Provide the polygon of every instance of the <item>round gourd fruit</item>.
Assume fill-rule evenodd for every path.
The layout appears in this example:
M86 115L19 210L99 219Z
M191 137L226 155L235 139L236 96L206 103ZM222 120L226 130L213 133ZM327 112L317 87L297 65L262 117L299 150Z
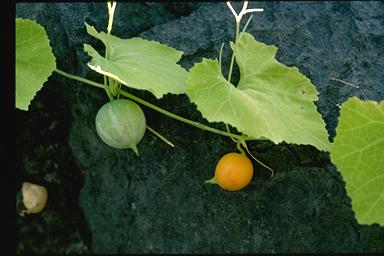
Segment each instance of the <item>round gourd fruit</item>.
M241 189L248 185L251 180L253 176L253 166L251 160L246 156L242 154L234 152L231 152L221 157L216 166L214 178L217 184L222 188L229 191L236 191Z
M121 149L132 149L138 156L137 144L140 142L144 135L146 127L146 121L144 113L138 105L132 101L125 99L117 99L107 103L100 108L96 116L95 121L97 134L106 144L114 148Z

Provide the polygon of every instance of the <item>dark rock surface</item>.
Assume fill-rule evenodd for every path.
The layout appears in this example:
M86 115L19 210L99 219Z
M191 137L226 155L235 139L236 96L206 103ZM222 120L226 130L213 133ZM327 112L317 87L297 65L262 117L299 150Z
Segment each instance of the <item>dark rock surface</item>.
M46 212L39 217L18 218L19 252L60 252L79 244L83 245L77 252L113 253L166 252L182 253L259 252L384 252L384 228L374 225L367 226L357 224L340 174L330 162L328 155L309 146L277 145L264 141L249 143L250 151L278 172L273 178L269 178L267 170L255 164L257 169L251 185L238 192L226 192L216 186L204 185L203 181L211 177L217 160L223 154L237 149L232 141L186 125L144 107L149 125L174 143L176 148L170 147L148 131L139 145L140 157L129 150L114 150L105 145L97 136L94 125L95 114L107 99L104 92L54 75L36 97L29 113L19 113L17 117L24 122L36 115L47 113L49 121L56 120L61 128L47 134L31 135L40 138L59 140L64 156L45 153L55 161L74 161L76 166L68 164L79 183L71 187L72 180L65 179L64 172L57 172L61 182L54 185L40 172L40 178L62 193L73 205L78 200L87 225L83 221L80 210L73 207L75 213L61 211L65 206L50 209L50 200ZM277 58L288 66L296 66L317 86L319 93L318 109L325 119L331 139L335 134L338 114L338 105L354 94L365 99L383 100L384 62L384 2L250 2L250 8L263 7L266 11L254 15L247 31L259 41L279 47ZM203 58L216 58L222 43L232 40L234 33L234 19L224 3L177 4L173 3L128 3L117 5L113 34L125 38L137 36L159 41L185 52L181 64L188 69ZM102 3L35 4L17 4L17 17L35 19L47 29L59 68L100 82L98 77L86 67L87 56L82 50L82 43L90 43L102 51L101 44L86 34L83 20L101 30L105 30L107 19L106 5ZM149 93L131 90L134 94L170 111L200 122L207 123L186 96L168 95L157 101ZM81 234L65 240L59 235L54 248L49 237L27 238L44 224L51 231L55 225L65 226L66 220L79 221L62 231L68 237L74 234ZM22 162L22 170L35 177L28 165L33 160L45 173L50 169L34 155L31 159ZM31 158L29 150L38 147L38 142L28 144L26 139L19 139L21 147L27 147L20 154L20 159ZM227 44L223 53L223 65L228 67L230 52ZM332 76L360 86L357 88L329 80ZM48 214L60 216L54 221L48 222ZM38 116L35 122L39 128L45 125ZM26 125L18 127L18 133L25 134ZM66 143L69 125L69 149ZM222 129L223 124L209 124ZM43 101L43 108L35 107Z

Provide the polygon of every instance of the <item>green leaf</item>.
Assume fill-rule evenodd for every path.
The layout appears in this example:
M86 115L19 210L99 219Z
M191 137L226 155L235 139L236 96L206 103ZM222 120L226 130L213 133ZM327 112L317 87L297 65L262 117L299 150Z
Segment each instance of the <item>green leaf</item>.
M55 56L53 55L45 29L34 21L17 18L16 21L16 89L15 97L16 107L22 110L28 110L29 105L34 96L42 87L44 83L56 68Z
M87 31L89 34L102 41L106 47L109 55L105 58L89 45L85 44L84 49L92 58L88 66L92 69L102 74L110 77L131 88L148 90L158 98L160 98L167 93L180 94L185 92L186 87L187 71L177 64L182 55L182 52L154 41L145 40L137 37L128 39L122 39L112 35L109 35L103 32L97 32L95 28L86 24Z
M231 46L234 51L241 76L239 83L237 87L226 81L223 76L217 60L209 60L205 59L190 70L188 81L187 96L196 104L198 109L209 122L224 122L235 127L241 132L247 135L252 139L268 139L276 143L284 142L299 144L309 144L326 151L329 149L328 135L323 121L315 106L314 102L317 98L317 92L315 86L311 84L310 80L303 75L294 67L288 67L278 62L275 58L277 48L273 46L268 46L255 40L252 35L243 32L237 44Z
M377 223L384 226L384 100L379 103L372 101L363 101L355 97L349 99L342 105L334 142L331 146L331 159L340 171L346 183L346 187L347 193L352 201L352 207L359 223L364 224L370 224Z

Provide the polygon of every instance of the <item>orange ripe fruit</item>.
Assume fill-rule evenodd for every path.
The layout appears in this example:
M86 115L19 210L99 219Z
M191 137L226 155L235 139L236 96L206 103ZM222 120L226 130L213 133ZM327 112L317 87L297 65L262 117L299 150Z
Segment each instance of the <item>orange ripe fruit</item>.
M253 174L253 166L251 160L246 156L239 153L231 152L232 153L225 154L218 162L216 166L214 178L219 186L224 189L230 191L236 191L241 189L248 185L252 178Z

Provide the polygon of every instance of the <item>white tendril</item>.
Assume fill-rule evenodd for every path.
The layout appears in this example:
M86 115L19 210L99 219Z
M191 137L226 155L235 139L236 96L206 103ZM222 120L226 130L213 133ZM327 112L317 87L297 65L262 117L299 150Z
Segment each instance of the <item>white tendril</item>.
M234 16L236 20L236 23L240 23L241 20L243 15L247 14L246 13L258 12L262 12L265 10L262 8L257 8L247 9L248 3L248 1L244 1L242 9L238 15L236 12L229 1L226 1L227 5L231 11Z

